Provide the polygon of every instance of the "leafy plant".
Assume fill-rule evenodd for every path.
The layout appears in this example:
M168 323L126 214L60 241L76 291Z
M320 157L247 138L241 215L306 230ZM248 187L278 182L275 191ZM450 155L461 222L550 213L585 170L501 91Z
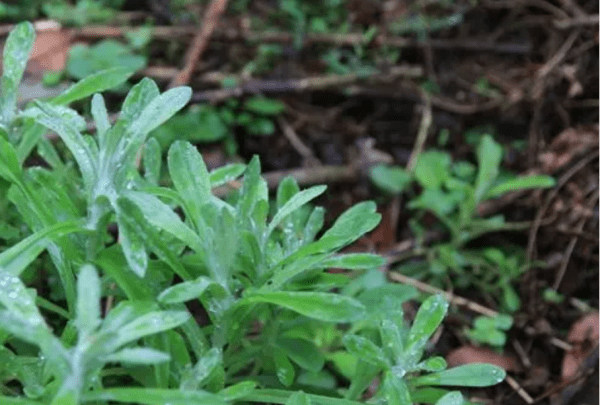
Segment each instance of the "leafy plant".
M449 233L449 241L434 244L426 250L418 249L417 253L424 253L427 261L403 265L403 272L426 278L435 283L440 283L449 272L455 275L453 279L458 286L464 288L474 285L498 298L505 310L514 312L521 305L511 284L531 265L525 262L521 249L505 250L490 248L478 250L466 249L469 242L487 233L515 229L519 226L507 223L502 215L481 219L477 213L477 205L512 191L525 189L551 187L555 181L549 176L537 175L516 177L501 173L502 148L489 134L480 137L476 153L477 167L466 161L453 162L448 153L432 149L421 154L412 173L400 167L377 166L373 168L370 174L373 182L386 192L396 194L408 189L415 181L423 190L417 195L412 197L407 205L418 213L411 221L411 225L419 240L423 242L425 227L418 221L428 213L435 215L441 228Z
M16 92L35 34L30 23L21 23L10 34L4 50L1 106L0 167L2 207L10 206L17 214L7 226L23 230L24 237L0 253L0 403L36 405L74 405L82 403L196 404L261 403L345 405L357 404L362 392L379 373L385 378L371 402L409 404L415 401L444 405L464 403L460 393L423 388L427 386L483 386L496 384L504 378L504 371L492 365L475 365L447 370L441 357L421 361L428 340L445 315L448 306L439 296L425 300L411 328L405 327L400 304L416 295L412 288L387 283L376 270L385 262L380 256L365 253L343 254L340 250L374 228L381 219L373 202L364 202L349 208L324 232L324 209L309 204L327 189L319 185L302 191L291 177L281 181L272 205L257 156L246 165L230 165L209 172L194 145L178 139L168 147L167 168L174 187L159 187L157 181L162 165L159 143L148 135L187 104L192 91L184 86L161 93L153 80L143 79L128 92L116 122L111 125L101 91L124 82L131 73L124 69L103 71L84 79L49 102L37 101L23 112L16 109ZM95 136L83 134L86 120L67 104L93 94L90 111L96 128ZM324 363L335 351L336 365L349 366L350 388L343 394ZM243 186L229 203L213 195L211 189L243 175ZM46 127L58 134L71 155L65 158L42 136ZM23 161L35 146L50 168L23 167ZM353 281L347 274L326 272L332 267L359 274ZM143 176L136 166L136 157L143 148ZM26 280L45 289L27 288ZM189 310L199 304L207 313ZM250 105L257 111L266 112L265 106ZM116 225L118 236L108 231Z
M274 134L275 128L272 118L282 113L286 107L281 101L260 96L253 96L242 102L233 98L226 101L222 106L216 107L206 104L191 107L184 113L176 116L166 124L153 131L151 136L157 139L164 150L176 139L184 139L194 143L225 141L231 154L238 148L233 133L235 128L239 126L250 135L266 136Z
M505 345L507 337L505 331L508 331L512 327L513 321L512 316L501 314L493 318L482 316L476 317L473 323L473 328L466 331L467 336L471 339L479 343L487 344L494 347L501 348Z
M77 79L82 79L90 75L106 69L121 67L132 71L136 71L145 68L148 59L144 56L135 54L133 48L122 44L113 40L104 40L92 46L81 44L77 44L71 47L66 68L68 75Z

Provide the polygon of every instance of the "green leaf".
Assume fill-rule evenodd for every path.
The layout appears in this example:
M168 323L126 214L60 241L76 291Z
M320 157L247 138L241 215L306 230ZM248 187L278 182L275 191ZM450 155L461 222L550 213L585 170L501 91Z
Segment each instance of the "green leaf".
M210 184L212 188L218 187L238 178L246 169L246 165L238 163L230 164L220 167L211 171L209 176Z
M303 391L297 391L292 394L285 403L285 405L311 405L310 397L306 395Z
M404 354L404 342L398 325L389 319L384 319L380 325L380 331L382 344L387 356L395 362L402 358ZM406 373L406 370L402 370L402 373ZM403 374L398 377L403 377Z
M123 103L121 111L120 119L127 123L131 123L137 119L145 108L149 105L150 102L160 95L159 88L153 80L149 78L143 78L140 82L133 86L127 95Z
M110 128L110 123L106 107L103 96L100 94L95 94L92 98L91 107L91 112L95 122L96 126L96 133L98 138L102 139ZM104 145L104 141L99 141L99 145Z
M400 167L381 165L377 165L370 170L369 175L371 180L376 186L389 193L396 194L402 193L410 183L412 180L412 175Z
M273 353L273 358L275 365L276 371L276 375L279 380L285 387L289 387L293 383L295 376L295 370L292 364L285 353L281 350L275 349Z
M160 145L155 138L150 138L145 142L143 156L144 178L152 185L157 186L160 179L160 175L162 162L162 154Z
M189 313L182 311L159 311L145 314L125 325L116 331L117 335L114 346L119 347L130 342L135 341L142 337L174 328L186 322L190 317Z
M10 125L15 116L17 104L17 90L23 76L24 71L35 40L35 30L32 24L28 22L22 22L14 27L9 34L4 47L3 56L3 65L1 81L1 98L2 120L5 125Z
M458 391L453 391L448 393L438 400L435 405L461 405L466 404L466 402L463 397L461 393Z
M88 264L83 266L80 271L77 282L77 301L76 322L79 333L85 336L91 335L100 324L100 280L96 271L93 266Z
M417 365L419 369L431 372L436 372L444 370L447 368L447 363L444 358L439 356L435 356L425 360Z
M235 401L243 397L252 393L256 388L257 383L253 381L242 381L242 382L232 385L222 390L219 394L222 397L227 401Z
M459 366L451 369L414 378L411 382L413 386L433 385L438 386L453 386L476 387L484 387L494 385L504 380L506 373L504 370L494 365L481 363L473 363L467 365Z
M189 375L184 376L180 385L180 389L184 391L191 390L198 390L200 386L204 385L211 376L223 362L221 349L213 347L204 354L198 361Z
M502 147L497 143L493 139L488 133L481 138L477 151L478 171L475 185L475 201L477 205L480 202L491 186L495 181L499 172L499 168L502 158Z
M383 388L384 394L387 399L388 404L403 405L414 405L408 388L405 383L403 379L397 377L391 373L388 372L383 384Z
M496 198L508 192L512 192L524 189L545 188L553 187L556 182L552 177L543 175L532 175L530 176L522 176L504 182L492 188L486 193L485 198Z
M27 290L19 278L5 271L0 271L0 302L4 307L30 325L32 329L36 328L40 325L45 325L45 322L40 313L31 294Z
M285 203L277 212L269 224L265 236L266 239L279 223L287 216L296 210L321 194L326 190L327 186L315 186L305 190L304 190L296 194Z
M197 226L202 217L200 207L204 204L208 202L211 195L211 189L210 180L206 166L202 158L196 148L187 142L181 141L175 141L169 149L167 161L170 173L175 187L184 202L184 207L186 214Z
M444 319L448 309L448 303L442 295L436 295L429 298L421 304L407 338L407 347L415 345L422 346L428 340Z
M293 392L283 390L271 389L259 389L261 390L256 390L240 399L249 402L254 402L280 404L285 404ZM345 399L311 394L306 394L309 398L312 404L313 405L364 405L363 402L352 401Z
M185 243L190 247L196 251L202 251L202 242L196 233L189 228L170 207L162 202L157 198L152 195L145 192L140 192L132 191L126 193L124 197L135 203L143 214L146 220L153 225L169 233Z
M36 101L36 104L39 109L30 109L32 118L42 125L56 132L66 144L76 160L83 177L84 183L90 189L95 182L97 170L97 155L91 148L77 128L72 120L66 120L64 115L67 110L56 106Z
M144 277L148 264L148 256L142 235L140 235L139 223L135 222L131 215L133 210L137 210L138 217L142 215L138 207L132 204L118 209L117 214L117 221L119 232L119 241L128 264L131 270L140 277Z
M212 280L206 277L202 276L195 280L179 283L164 290L158 297L158 301L167 304L180 303L199 298L207 288L214 284Z
M0 253L0 269L17 277L46 247L49 243L49 239L54 239L63 235L81 230L82 228L78 222L64 222L52 226L39 231Z
M415 177L422 186L427 189L439 189L446 181L450 177L451 156L447 153L433 150L422 153L418 158L414 171Z
M277 339L276 345L285 352L288 357L302 368L309 371L316 372L321 371L324 365L325 358L316 345L312 342L308 340L299 338L294 338L282 337Z
M15 152L14 146L2 137L0 135L0 176L12 183L18 184L22 184L21 181L23 174L19 161Z
M83 395L84 401L112 401L132 404L130 403L153 405L163 405L167 404L174 405L228 405L219 395L200 390L188 391L183 391L172 389L162 389L143 387L145 388L114 388L92 391Z
M134 139L140 137L144 136L157 127L166 121L187 104L191 97L191 89L188 87L177 87L169 90L150 101L146 107L141 112L137 118L131 124L130 129Z
M245 127L249 134L254 135L264 135L262 136L272 135L275 131L275 127L273 121L268 118L260 117L252 119L249 123L245 124Z
M244 106L246 110L253 112L257 114L268 115L277 115L281 113L285 110L285 105L281 101L260 96L255 96L248 99L244 102Z
M379 255L367 253L355 253L353 254L349 254L337 255L324 260L321 265L326 268L339 268L355 270L361 269L378 268L384 265L386 263L386 259Z
M329 322L349 322L361 318L364 314L365 309L363 305L357 301L351 298L334 294L314 292L267 292L250 295L238 301L238 305L246 305L259 302L275 304L286 308L308 317Z
M169 361L171 358L169 354L149 348L143 348L140 347L136 348L126 348L112 354L106 356L103 360L107 362L115 362L147 365L161 363Z
M383 351L371 341L369 339L355 335L346 335L343 339L343 343L347 350L356 357L364 361L374 364L384 370L390 369L390 365Z
M95 93L98 93L115 87L124 82L133 75L134 71L128 68L121 67L117 67L91 74L79 81L64 92L50 101L51 104L58 105L66 105L78 100L85 98Z

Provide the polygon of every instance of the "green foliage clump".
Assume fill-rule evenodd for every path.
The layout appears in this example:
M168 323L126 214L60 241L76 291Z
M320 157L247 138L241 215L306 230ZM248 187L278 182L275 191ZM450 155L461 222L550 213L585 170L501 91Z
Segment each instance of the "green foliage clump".
M174 187L160 187L157 182L162 163L158 141L147 136L187 104L192 90L184 86L161 93L153 80L143 79L130 89L118 119L111 124L101 91L125 82L132 72L115 68L87 77L47 103L38 101L23 111L16 108L16 93L34 37L33 26L23 22L10 34L4 50L0 129L0 193L3 209L10 207L16 212L5 226L26 234L0 254L0 403L68 405L87 403L192 404L275 403L288 404L355 405L375 377L383 376L371 404L407 404L427 402L442 405L466 403L459 392L436 388L440 386L489 386L504 380L504 370L489 364L474 364L446 370L445 360L437 357L422 360L428 341L445 316L448 304L438 295L424 300L411 327L405 324L400 304L416 295L412 288L387 283L376 276L384 260L376 255L363 253L341 254L340 250L374 228L381 219L373 202L362 202L347 210L324 232L324 209L308 204L326 191L323 185L303 190L289 177L279 185L273 207L256 156L247 165L233 164L209 172L194 145L178 139L169 146L166 165ZM85 119L67 105L92 95L91 113L96 129L95 137L85 133ZM243 175L243 184L232 204L216 197L211 190ZM24 167L23 161L35 147L50 167ZM48 128L58 134L69 152L64 155L42 136ZM350 383L347 389L338 385L325 359L342 368ZM347 274L324 271L333 267L363 275L351 281ZM136 158L143 147L143 176L136 166ZM190 310L186 303L203 306L206 316ZM108 231L114 224L118 230L118 237ZM27 288L25 280L44 289Z

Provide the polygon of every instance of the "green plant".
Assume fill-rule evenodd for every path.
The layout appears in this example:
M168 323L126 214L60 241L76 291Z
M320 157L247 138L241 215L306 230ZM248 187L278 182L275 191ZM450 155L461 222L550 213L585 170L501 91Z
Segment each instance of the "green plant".
M125 68L132 71L136 71L145 68L148 59L144 56L135 54L133 47L125 45L113 40L104 40L92 46L81 44L74 45L69 51L69 57L67 62L66 71L68 75L76 79L82 79L100 71L112 68L119 67ZM137 41L137 37L133 40Z
M170 144L176 139L183 139L197 143L224 141L229 152L233 154L237 148L233 132L236 126L242 127L245 132L250 135L266 136L274 134L275 128L272 118L285 111L285 106L281 101L260 96L253 96L242 102L234 98L229 99L222 105L217 107L206 104L190 107L185 113L175 116L172 120L153 131L151 136L157 139L163 149L167 149Z
M487 344L494 347L501 348L505 345L507 337L505 331L507 331L513 326L513 320L511 316L501 314L493 318L482 316L476 317L473 323L473 328L466 331L466 335L471 339L479 343Z
M230 165L209 172L195 146L179 139L170 145L166 165L174 187L159 187L157 181L162 163L158 142L147 135L186 105L192 92L184 86L161 93L153 80L143 79L129 91L116 122L111 125L101 91L126 81L131 72L111 69L88 77L48 102L37 101L23 112L16 109L16 90L35 36L32 25L22 22L10 34L4 50L1 106L0 168L2 207L10 206L17 214L10 218L14 238L24 237L0 253L0 403L32 405L74 405L82 403L196 404L259 403L356 405L365 387L381 372L385 380L371 402L381 404L412 404L415 400L443 405L464 403L460 393L425 389L426 385L485 386L501 382L505 373L493 365L474 365L447 370L439 357L420 362L428 340L445 315L448 306L439 296L425 300L411 328L405 328L400 303L415 296L414 289L387 283L376 274L384 259L371 253L339 254L340 250L374 228L381 219L373 202L362 202L347 210L323 233L324 209L307 204L326 191L324 185L301 190L291 177L280 183L272 208L257 156L246 165ZM356 364L348 391L338 388L324 361L333 350L341 367ZM84 135L85 119L65 105L93 94L90 111L96 128L95 136ZM232 204L215 197L210 190L243 174L243 184ZM64 156L42 137L45 127L57 133L70 153ZM22 166L24 159L35 146L50 168ZM352 281L348 274L326 272L333 267L361 275ZM143 146L143 177L136 165L136 157ZM187 303L205 308L206 316L187 307ZM109 231L113 224L118 230L118 237Z
M395 194L405 191L414 181L423 189L419 194L411 197L407 206L417 212L409 224L422 245L426 230L421 221L429 212L438 219L437 228L449 233L449 241L436 243L426 249L417 249L415 253L425 255L426 261L403 265L402 270L411 274L441 284L448 273L454 274L453 280L456 285L463 288L473 285L497 298L505 310L513 312L521 306L518 297L511 284L531 265L525 262L521 248L500 250L496 248L468 249L467 243L487 233L521 228L519 224L506 223L502 215L482 219L477 213L478 204L499 197L508 192L525 189L551 187L555 181L549 176L537 175L516 177L500 171L503 149L490 135L482 135L476 150L477 166L465 161L453 162L449 153L436 150L426 151L419 156L412 172L399 167L378 166L373 168L370 174L372 181L383 190Z

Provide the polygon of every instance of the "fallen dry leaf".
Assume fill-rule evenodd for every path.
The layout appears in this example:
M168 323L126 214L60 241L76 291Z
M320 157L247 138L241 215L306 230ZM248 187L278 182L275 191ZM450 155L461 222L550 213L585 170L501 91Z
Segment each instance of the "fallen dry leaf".
M573 160L576 156L589 150L596 149L598 146L599 135L598 134L599 128L598 124L565 129L557 136L556 136L548 148L547 152L542 153L539 158L545 173L551 174L563 168Z
M562 376L563 380L568 380L576 376L581 364L594 349L598 346L599 334L599 312L592 312L582 317L571 325L567 338L568 342L573 345L573 349L565 353L562 365Z
M478 347L470 345L464 345L450 352L446 357L449 367L453 367L465 364L476 363L490 363L502 368L507 371L517 372L521 372L521 367L518 361L515 357L501 354L486 348Z

